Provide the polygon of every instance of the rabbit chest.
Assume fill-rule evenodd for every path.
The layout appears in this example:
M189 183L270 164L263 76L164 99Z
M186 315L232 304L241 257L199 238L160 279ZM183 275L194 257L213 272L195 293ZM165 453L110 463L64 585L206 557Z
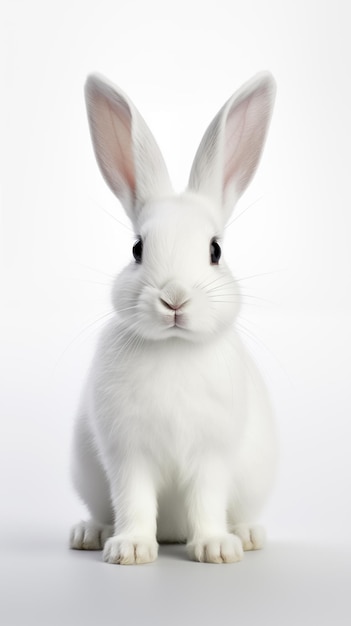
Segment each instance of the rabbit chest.
M246 384L241 357L235 346L225 338L207 346L174 341L153 343L129 350L115 342L105 344L100 351L95 368L93 390L94 420L102 438L112 446L143 449L155 456L192 456L200 449L218 450L220 454L232 454L235 442L239 442L244 428L246 409Z

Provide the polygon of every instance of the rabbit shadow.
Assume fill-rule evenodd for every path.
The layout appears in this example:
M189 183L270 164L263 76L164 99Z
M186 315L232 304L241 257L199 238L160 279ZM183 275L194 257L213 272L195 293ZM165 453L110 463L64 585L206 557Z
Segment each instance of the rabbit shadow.
M175 561L185 561L189 560L185 544L175 543L160 543L158 557L164 559ZM102 550L80 550L70 549L69 551L73 558L78 559L85 559L89 561L99 562L103 562L102 555Z

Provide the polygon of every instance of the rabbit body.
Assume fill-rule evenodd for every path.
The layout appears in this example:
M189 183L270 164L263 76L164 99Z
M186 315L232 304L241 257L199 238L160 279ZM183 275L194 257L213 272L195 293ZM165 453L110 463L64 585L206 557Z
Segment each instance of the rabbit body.
M123 564L149 562L157 557L157 541L186 541L190 556L196 560L214 562L233 562L241 559L243 550L262 547L263 532L253 524L271 488L276 458L275 434L270 404L264 383L235 329L234 323L240 308L238 285L224 261L219 259L219 240L228 217L222 185L222 203L214 195L219 169L212 174L212 186L208 187L209 167L213 169L213 136L223 146L224 121L230 116L229 105L221 111L210 128L210 140L204 139L194 163L188 190L177 196L172 193L165 172L155 181L164 165L145 125L128 99L100 78L92 77L88 93L93 141L99 164L108 183L122 202L133 223L139 241L138 254L115 280L112 296L115 314L102 333L83 395L75 426L73 453L73 480L78 492L90 511L91 520L73 527L70 547L84 549L104 548L104 561ZM112 134L118 132L124 153L116 157L116 142L109 148L111 109L115 118ZM154 167L149 184L145 183L146 153L151 150ZM230 178L226 194L239 196L242 172L236 175L235 191ZM242 94L259 93L268 78L260 78ZM231 105L237 112L243 98L239 93ZM239 122L234 119L232 133L242 136ZM204 160L204 153L210 154L207 144L212 146L212 157ZM128 162L133 164L131 172L126 172ZM142 155L137 151L141 141L143 145ZM244 118L249 106L245 100ZM130 137L125 135L130 122Z

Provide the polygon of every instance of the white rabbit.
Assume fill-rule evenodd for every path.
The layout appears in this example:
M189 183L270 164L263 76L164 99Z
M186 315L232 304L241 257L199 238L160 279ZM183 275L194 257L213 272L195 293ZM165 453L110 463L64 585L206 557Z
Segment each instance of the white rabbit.
M240 307L238 286L221 255L220 240L235 203L248 184L258 164L273 107L275 84L270 73L260 73L234 94L215 117L204 136L194 160L186 192L174 195L163 158L148 127L126 94L98 75L89 76L86 86L87 110L96 157L104 178L123 205L135 229L134 258L115 280L112 297L116 315L102 333L76 421L73 451L73 478L75 487L90 511L91 521L78 523L72 530L70 544L74 549L102 549L105 562L122 564L145 563L157 559L158 541L186 542L191 559L216 563L239 561L245 550L262 548L265 532L253 524L268 494L274 474L276 450L272 413L264 384L233 326Z

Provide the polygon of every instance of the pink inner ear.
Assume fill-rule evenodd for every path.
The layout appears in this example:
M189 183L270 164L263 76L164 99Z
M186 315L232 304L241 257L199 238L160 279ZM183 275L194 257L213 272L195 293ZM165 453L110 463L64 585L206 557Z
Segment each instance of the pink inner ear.
M225 131L224 162L224 176L223 180L224 194L228 188L235 187L236 193L241 194L249 183L257 167L261 153L266 133L269 114L268 97L267 89L261 88L237 104L229 111L226 122Z
M114 148L115 160L117 167L117 171L121 172L121 175L127 183L130 189L135 192L135 187L136 183L135 179L134 158L132 147L132 137L131 118L130 111L121 102L121 105L118 109L118 115L114 115L114 107L110 106L110 114L114 135Z
M92 127L96 156L104 177L111 188L120 199L135 195L135 188L136 184L132 144L131 114L126 104L115 94L107 94L111 97L96 91L90 101L91 107L90 111L92 122Z
M249 105L248 101L244 101L238 106L231 110L228 115L226 123L225 136L224 169L224 178L223 183L225 188L235 177L240 165L240 148L243 137L245 123L246 113Z

